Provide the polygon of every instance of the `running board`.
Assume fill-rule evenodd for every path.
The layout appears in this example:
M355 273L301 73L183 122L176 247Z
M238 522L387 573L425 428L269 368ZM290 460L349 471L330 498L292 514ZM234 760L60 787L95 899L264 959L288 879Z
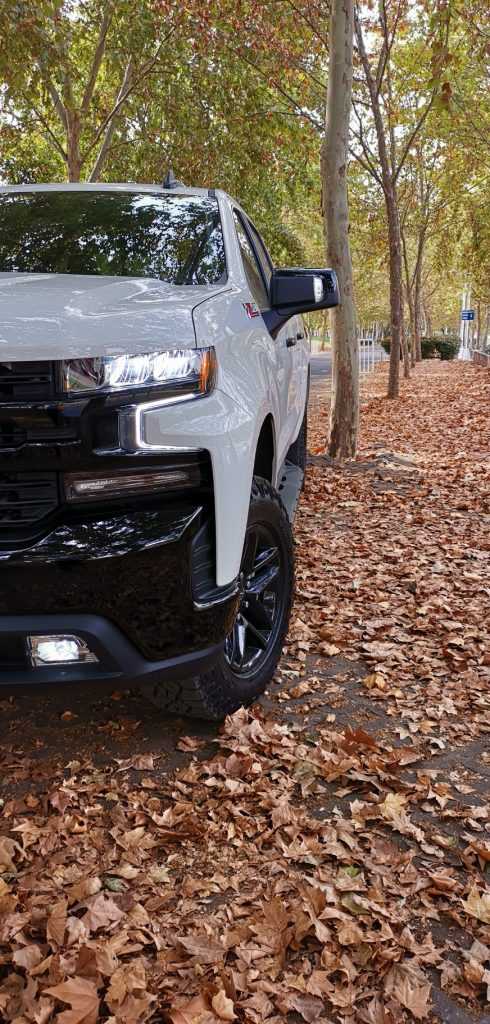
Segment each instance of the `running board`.
M290 462L286 461L283 468L278 489L279 493L288 515L289 521L293 524L297 506L303 485L304 475L303 471L297 466Z

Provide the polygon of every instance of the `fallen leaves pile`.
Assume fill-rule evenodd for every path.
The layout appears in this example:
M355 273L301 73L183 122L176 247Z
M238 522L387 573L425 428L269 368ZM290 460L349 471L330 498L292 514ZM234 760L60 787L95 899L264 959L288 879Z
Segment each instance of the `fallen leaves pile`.
M295 652L314 650L365 659L377 673L384 695L391 688L392 712L403 719L401 739L418 734L428 736L438 750L490 732L490 373L466 364L429 361L420 365L412 382L404 382L401 399L392 404L384 398L386 369L380 369L368 385L372 393L363 410L361 449L357 460L344 470L327 469L319 456L310 469L306 493L296 531L301 548L298 615L291 634L298 644ZM328 419L324 410L315 417L310 445L324 445Z
M488 804L490 706L488 625L490 375L469 365L431 363L420 367L396 404L382 399L384 368L376 374L363 409L363 447L357 462L340 470L314 456L297 528L299 544L298 591L289 644L281 666L282 689L273 686L266 704L237 712L220 730L215 754L207 758L198 737L183 735L176 746L187 762L172 774L162 769L159 752L135 753L135 734L126 758L52 758L45 763L13 744L3 746L0 769L9 786L0 812L0 1019L21 1024L165 1021L169 1024L332 1022L382 1024L431 1019L434 994L440 991L480 1013L490 993L490 810ZM320 448L326 418L323 410L314 418L312 448Z

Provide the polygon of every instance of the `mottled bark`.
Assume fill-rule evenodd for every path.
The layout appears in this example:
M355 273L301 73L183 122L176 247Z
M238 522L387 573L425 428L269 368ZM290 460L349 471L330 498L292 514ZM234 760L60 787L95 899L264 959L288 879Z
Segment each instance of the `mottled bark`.
M388 222L389 256L390 311L391 327L390 359L388 393L388 397L393 398L399 397L399 379L400 359L402 352L402 337L403 329L402 306L402 271L401 236L398 207L396 192L391 178L384 140L384 133L381 127L383 142L381 148L385 148L385 168L381 157L384 191Z
M409 318L411 341L410 354L411 366L415 367L415 318L414 297L408 259L406 240L403 228L401 234L403 261L405 276L405 295L409 311Z
M369 92L376 133L381 179L387 215L389 250L390 315L391 321L390 354L388 397L393 398L399 397L399 386L400 358L402 351L403 317L402 290L402 266L401 233L396 184L396 176L391 163L381 108L379 90L372 72L358 15L355 15L355 25L357 44Z
M416 363L422 360L421 344L422 322L422 259L417 261L415 273L414 290L414 335L415 357Z
M66 109L66 144L68 179L71 182L78 182L80 179L82 160L80 152L80 136L81 126L80 115L77 111Z
M332 394L330 420L329 453L333 458L348 458L356 455L359 421L359 347L357 335L352 267L349 240L349 221L347 179L348 147L352 84L353 20L353 0L331 0L329 73L326 114L326 132L321 161L324 219L328 264L338 273L341 301L339 307L331 311L330 321L332 344Z

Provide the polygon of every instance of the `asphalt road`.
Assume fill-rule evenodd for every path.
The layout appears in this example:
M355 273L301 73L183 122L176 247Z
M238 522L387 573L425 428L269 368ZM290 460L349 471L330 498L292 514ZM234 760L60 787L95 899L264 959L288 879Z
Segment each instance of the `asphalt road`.
M324 351L326 352L312 354L310 358L311 374L313 379L321 379L331 375L332 363L331 351ZM380 346L376 345L374 349L374 358L375 362L379 362L384 358L385 354L383 350ZM361 371L363 367L362 356L361 356Z

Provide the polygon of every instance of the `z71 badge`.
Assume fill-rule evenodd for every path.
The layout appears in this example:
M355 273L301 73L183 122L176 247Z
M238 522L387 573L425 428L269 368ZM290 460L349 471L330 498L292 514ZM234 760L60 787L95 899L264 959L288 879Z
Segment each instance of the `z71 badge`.
M260 312L258 308L255 304L256 303L248 302L243 303L243 307L249 318L254 318L259 316Z

